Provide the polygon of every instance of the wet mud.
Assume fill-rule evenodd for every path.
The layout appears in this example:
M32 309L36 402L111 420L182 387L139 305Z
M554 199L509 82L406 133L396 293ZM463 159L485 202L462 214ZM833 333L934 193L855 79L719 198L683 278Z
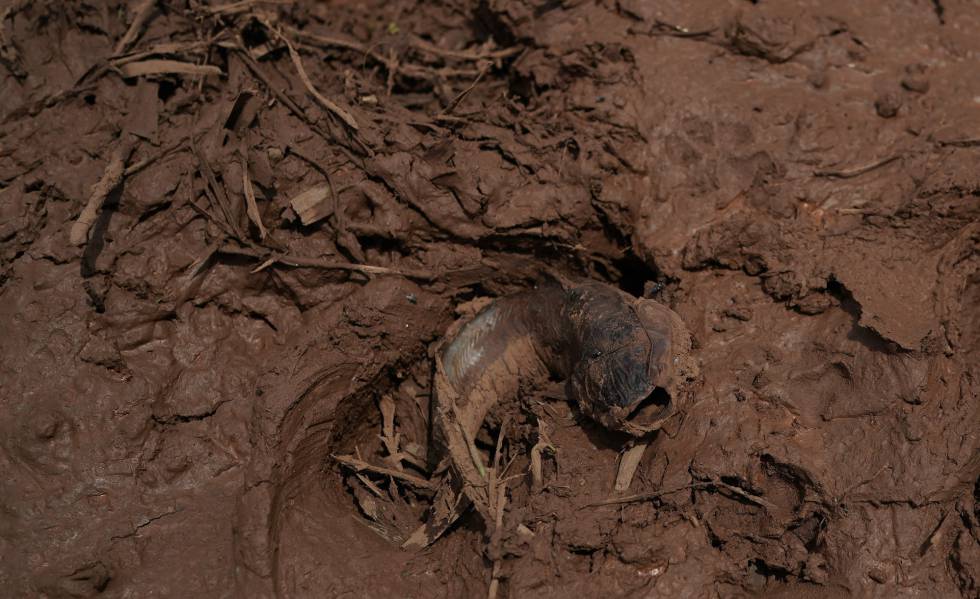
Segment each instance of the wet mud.
M980 108L980 7L964 0L885 3L561 1L331 2L11 2L0 4L0 583L4 595L58 597L512 597L977 597L980 593ZM494 474L493 525L470 509L428 548L407 551L400 546L426 520L446 474L431 457L434 353L452 329L494 300L533 288L541 268L614 287L673 309L689 330L698 374L687 398L647 440L610 431L582 412L556 377L530 377L492 409L471 443Z

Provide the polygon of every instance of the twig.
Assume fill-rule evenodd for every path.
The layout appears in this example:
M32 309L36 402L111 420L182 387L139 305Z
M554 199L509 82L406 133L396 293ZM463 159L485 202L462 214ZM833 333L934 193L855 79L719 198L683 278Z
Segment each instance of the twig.
M892 156L865 166L849 170L820 170L813 172L814 176L821 177L831 178L848 179L856 177L886 165L902 157L897 154Z
M196 41L192 42L176 42L159 44L138 52L128 53L122 55L110 61L110 66L119 67L125 64L145 59L155 55L166 55L179 54L185 52L193 52L208 48L213 41Z
M942 146L948 146L964 148L975 147L980 146L980 138L972 139L968 138L962 139L940 140L937 142Z
M349 112L321 94L314 86L309 77L303 65L301 57L293 45L288 38L273 27L267 21L261 20L264 26L284 43L301 80L308 91L321 105L334 114L349 127L355 131L359 129L357 122Z
M707 36L714 32L717 28L712 28L700 30L693 30L657 19L656 19L653 27L649 33L651 34L655 31L665 32L667 35L684 38L695 37L702 37Z
M758 496L752 494L734 485L729 484L719 480L711 480L712 484L716 486L723 487L729 490L747 500L771 511L776 510L776 505Z
M384 493L368 478L364 475L358 472L354 474L362 484L378 497L387 501L390 501L390 499L384 495Z
M248 68L278 100L282 102L293 114L299 118L314 132L329 141L338 143L340 151L353 161L353 151L348 144L357 146L356 150L364 155L374 156L373 150L354 137L347 141L338 138L325 132L314 120L287 95L282 91L281 86L274 86L256 62L243 47L238 46L234 48Z
M241 0L241 1L213 7L207 7L206 10L212 14L232 14L246 11L256 4L292 5L295 1L291 0Z
M483 77L488 69L486 64L480 70L473 82L465 89L456 96L436 117L436 120L446 115L456 108L461 101L473 90Z
M713 486L713 483L702 482L700 483L693 483L671 489L616 498L612 498L583 505L576 509L583 509L591 507L598 507L602 506L624 504L645 501L689 489L704 488Z
M101 179L93 186L91 194L85 207L70 230L69 240L72 245L79 246L87 243L89 230L97 218L99 211L108 195L122 182L125 176L126 163L135 149L135 142L129 135L124 133L126 139L118 146L105 170Z
M141 32L144 25L148 22L152 15L156 4L156 0L145 0L136 8L136 12L132 23L124 35L118 42L114 49L114 55L122 54L137 39Z
M432 482L407 473L386 467L373 465L369 463L349 455L332 455L333 458L343 465L352 469L356 472L367 471L392 477L403 481L417 487L433 490L437 490L439 485Z
M182 140L170 146L169 146L158 153L154 155L132 164L126 168L123 174L127 177L132 175L138 172L157 161L171 154L184 146L187 140Z
M221 253L245 256L258 260L263 260L262 269L271 265L279 263L289 266L353 271L368 275L396 275L411 279L426 281L431 281L436 278L433 274L412 270L396 269L384 267L349 263L345 262L334 262L313 258L294 256L283 254L275 254L267 257L257 252L230 246L225 246L220 249ZM257 269L252 272L257 272L261 269Z
M274 85L262 71L258 64L248 53L245 49L239 46L236 49L239 55L247 67L263 84L270 92L292 112L309 126L315 129L315 125L310 117L288 96L281 90L281 86Z
M387 57L356 41L337 37L315 34L294 29L287 28L290 33L308 44L323 47L341 48L357 52L366 58L370 58L384 66L389 73L389 79L393 78L395 73L401 72L409 77L420 79L429 79L434 76L457 77L470 77L475 76L480 72L473 69L435 69L412 64L403 64L397 58L392 47L390 51L392 56Z
M475 52L464 50L456 50L444 49L416 36L412 40L412 45L418 49L436 55L445 57L478 62L486 60L497 60L518 54L522 51L522 47L514 47L486 52Z

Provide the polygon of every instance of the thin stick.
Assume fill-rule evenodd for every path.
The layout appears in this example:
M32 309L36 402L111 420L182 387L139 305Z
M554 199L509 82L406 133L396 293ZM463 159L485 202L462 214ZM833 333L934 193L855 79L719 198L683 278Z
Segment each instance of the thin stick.
M185 52L193 52L207 48L212 43L208 41L196 41L194 42L168 43L159 44L138 52L124 54L118 58L111 60L109 64L115 67L120 67L125 64L137 61L157 55L179 54Z
M771 511L775 510L776 505L758 496L751 494L736 486L717 480L713 480L712 484L725 488L749 501L767 509Z
M358 472L365 471L373 472L401 480L415 486L427 489L437 490L439 485L432 482L404 472L381 466L377 466L348 455L332 455L332 457L340 463Z
M135 142L128 135L124 134L127 139L123 140L112 156L100 180L92 187L92 191L87 204L70 230L69 240L72 245L79 246L87 243L89 230L97 218L99 211L107 197L124 180L126 163L135 149Z
M486 52L475 52L464 50L452 50L439 47L416 36L412 40L412 44L415 48L435 55L463 60L473 61L494 60L504 58L515 55L521 52L522 48L518 47L514 47Z
M292 5L294 0L243 0L241 1L214 7L209 7L205 9L212 14L232 14L245 11L249 9L256 4Z
M280 39L286 46L295 67L301 80L308 91L316 100L328 110L334 114L350 128L356 131L359 127L355 119L349 112L321 94L313 85L303 65L301 57L287 37L278 31L269 24L263 21L266 28Z
M437 119L446 115L456 108L461 101L473 90L483 77L487 70L485 65L479 72L473 82L453 99L448 106L438 113L436 117Z
M181 140L158 153L154 155L132 164L126 168L123 174L127 177L136 173L153 163L173 153L185 145L186 140Z
M895 155L855 169L847 170L820 170L814 172L814 176L821 177L831 178L848 179L856 177L886 165L900 158L900 155Z
M373 493L380 498L385 500L390 501L376 485L369 479L363 474L356 472L355 475L358 479L363 484Z
M702 488L713 486L713 483L703 482L685 485L671 489L648 493L638 494L616 498L612 498L583 505L576 509L583 509L591 507L596 507L631 503L650 500L666 495L672 494L684 490Z
M114 49L114 55L118 55L126 51L131 44L137 39L141 32L143 27L149 20L156 5L156 0L144 0L136 9L136 13L132 23L124 35L119 41Z
M416 280L431 281L436 278L433 274L412 270L395 269L384 267L349 263L345 262L335 262L311 258L286 255L275 255L267 257L256 252L231 246L225 246L220 249L221 253L246 256L256 259L265 259L263 266L267 267L276 263L280 263L288 266L317 268L354 271L367 275L396 275Z
M499 544L501 531L503 523L503 514L505 505L507 500L506 489L506 484L501 483L498 489L498 493L495 518L494 541ZM501 568L501 560L498 552L493 552L499 556L494 559L493 565L491 581L488 591L488 599L495 599L498 593Z

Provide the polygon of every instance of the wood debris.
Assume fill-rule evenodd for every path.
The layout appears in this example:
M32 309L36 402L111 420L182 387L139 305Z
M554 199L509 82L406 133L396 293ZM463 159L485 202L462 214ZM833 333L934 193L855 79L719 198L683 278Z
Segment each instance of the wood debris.
M127 78L147 75L166 74L178 74L198 76L221 75L222 71L219 67L212 65L202 65L174 60L160 59L149 59L136 62L128 62L117 67L123 76Z
M117 146L100 180L93 186L91 194L85 207L70 230L69 240L72 245L79 246L87 243L89 230L97 218L99 211L109 194L119 186L125 177L126 164L135 149L135 142L128 134L124 134L125 139Z
M325 183L310 188L293 197L290 201L290 205L299 218L302 224L307 226L316 222L333 213L333 208L327 200L331 195L330 185Z

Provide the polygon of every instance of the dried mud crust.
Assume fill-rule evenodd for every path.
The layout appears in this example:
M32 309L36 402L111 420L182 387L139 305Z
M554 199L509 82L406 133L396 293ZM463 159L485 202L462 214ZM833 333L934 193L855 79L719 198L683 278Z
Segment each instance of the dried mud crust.
M0 493L0 584L10 596L556 596L977 596L980 588L980 454L978 450L980 335L980 81L976 76L980 9L968 1L894 3L872 9L859 3L566 1L462 2L13 2L0 4ZM475 302L527 288L536 263L606 282L670 305L691 329L703 379L697 395L648 446L628 491L614 492L614 476L626 440L598 430L566 403L559 385L527 389L492 413L475 443L510 466L499 535L487 541L479 519L465 519L426 552L399 550L398 536L417 525L432 494L425 461L433 343ZM346 455L374 467L357 473L337 459Z

